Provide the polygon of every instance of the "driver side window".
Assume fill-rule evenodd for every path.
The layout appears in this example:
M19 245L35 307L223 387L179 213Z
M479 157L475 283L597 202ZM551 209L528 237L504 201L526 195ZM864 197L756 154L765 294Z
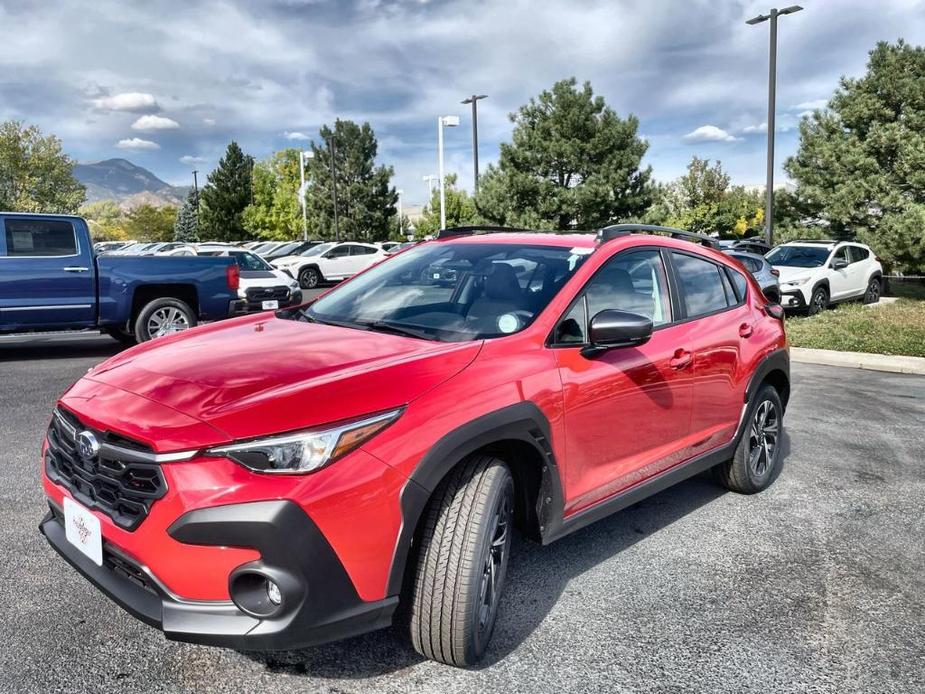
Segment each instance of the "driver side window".
M600 311L614 309L642 315L652 320L654 328L672 322L671 305L666 272L660 253L656 250L622 252L609 260L589 281L579 298L557 326L555 339L558 344L583 344L587 342L588 323Z

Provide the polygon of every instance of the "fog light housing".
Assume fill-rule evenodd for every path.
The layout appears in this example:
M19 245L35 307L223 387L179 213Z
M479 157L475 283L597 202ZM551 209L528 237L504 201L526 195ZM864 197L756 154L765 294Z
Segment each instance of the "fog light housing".
M266 579L266 590L269 601L274 605L279 606L282 602L282 595L279 586L273 581L269 579Z

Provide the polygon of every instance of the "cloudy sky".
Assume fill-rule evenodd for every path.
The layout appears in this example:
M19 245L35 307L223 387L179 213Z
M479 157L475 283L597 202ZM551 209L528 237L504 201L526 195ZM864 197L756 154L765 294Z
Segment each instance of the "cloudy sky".
M767 10L771 0L356 0L196 1L182 0L51 2L0 0L0 119L21 118L61 137L68 152L82 162L124 156L172 183L189 184L191 168L209 171L232 138L257 158L317 136L319 126L338 117L369 121L379 137L381 161L392 165L408 202L422 202L427 196L423 176L436 170L436 116L460 114L462 127L447 132L447 163L467 187L471 185L470 118L460 99L474 92L490 95L479 106L482 165L497 159L498 143L510 137L509 113L556 80L573 75L590 83L621 115L636 113L650 146L646 159L660 180L679 175L692 154L721 160L739 184L758 184L764 177L768 26L747 27L743 20ZM778 162L794 151L799 114L824 103L842 75L863 73L867 52L878 39L925 43L925 0L803 0L805 11L781 19L779 49Z

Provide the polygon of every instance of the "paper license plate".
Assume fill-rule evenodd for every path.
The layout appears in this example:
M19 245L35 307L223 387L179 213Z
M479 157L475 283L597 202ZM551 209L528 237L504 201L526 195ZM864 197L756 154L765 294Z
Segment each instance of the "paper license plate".
M267 300L262 302L262 307L264 310L275 309L279 309L279 304L278 300Z
M63 506L66 534L66 539L97 565L102 567L102 540L100 520L88 510L68 497L65 497Z

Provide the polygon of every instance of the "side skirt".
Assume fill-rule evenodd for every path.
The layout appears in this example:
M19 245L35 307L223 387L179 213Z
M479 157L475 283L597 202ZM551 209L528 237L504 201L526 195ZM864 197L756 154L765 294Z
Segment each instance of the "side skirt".
M726 445L703 454L669 469L654 477L644 481L570 517L549 526L542 536L542 544L546 545L584 527L624 509L695 475L728 460L733 456L738 440L737 435L733 441Z

